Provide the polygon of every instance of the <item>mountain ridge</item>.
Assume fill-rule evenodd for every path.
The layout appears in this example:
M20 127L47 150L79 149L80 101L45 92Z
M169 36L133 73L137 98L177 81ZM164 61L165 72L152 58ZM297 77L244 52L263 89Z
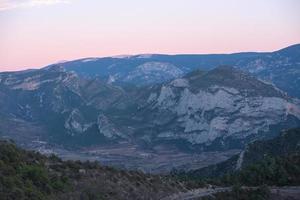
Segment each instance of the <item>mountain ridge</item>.
M207 71L221 65L228 65L251 73L256 77L268 82L272 83L282 90L286 92L291 96L300 98L300 94L298 88L300 84L297 78L299 75L299 68L300 44L296 44L285 48L271 52L251 52L227 54L183 54L175 55L153 54L145 56L141 55L137 55L124 57L115 57L91 58L75 60L62 63L61 64L67 71L74 71L81 76L94 77L98 76L116 85L125 85L129 84L133 85L142 86L166 82L198 69ZM143 66L149 66L145 70Z

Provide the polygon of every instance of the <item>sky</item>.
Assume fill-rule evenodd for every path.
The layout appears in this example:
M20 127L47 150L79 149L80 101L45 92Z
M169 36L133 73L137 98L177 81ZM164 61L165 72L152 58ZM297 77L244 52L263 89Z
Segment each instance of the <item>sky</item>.
M115 55L124 55L149 53L180 54L227 53L246 51L273 51L293 44L300 43L300 0L0 0L0 71L7 71L20 70L28 68L38 68L61 61L90 57L99 57Z

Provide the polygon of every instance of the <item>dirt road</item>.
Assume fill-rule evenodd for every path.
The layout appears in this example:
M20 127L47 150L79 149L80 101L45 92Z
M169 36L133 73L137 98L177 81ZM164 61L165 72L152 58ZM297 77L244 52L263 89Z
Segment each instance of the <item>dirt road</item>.
M197 199L201 197L210 196L219 192L231 191L232 187L217 187L215 188L203 188L192 190L182 193L175 194L164 198L160 200L193 200ZM290 186L288 187L270 187L271 197L270 195L270 200L300 200L300 186ZM242 187L245 189L257 189L257 187Z

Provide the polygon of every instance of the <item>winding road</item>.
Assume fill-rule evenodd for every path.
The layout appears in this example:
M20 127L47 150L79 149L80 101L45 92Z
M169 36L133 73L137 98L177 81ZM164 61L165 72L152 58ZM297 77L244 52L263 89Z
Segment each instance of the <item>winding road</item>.
M216 193L221 192L230 191L231 189L231 187L219 187L215 188L203 188L191 190L187 191L188 192L179 193L166 197L160 200L192 200L196 198L207 196L209 196Z
M215 188L201 188L187 191L187 192L178 193L161 199L162 200L193 200L197 199L201 197L209 196L215 194L219 192L231 191L232 187L217 187ZM300 200L300 186L291 186L287 187L270 187L271 195L271 199L278 200L285 199L287 198L293 200ZM241 187L244 189L257 189L257 187Z

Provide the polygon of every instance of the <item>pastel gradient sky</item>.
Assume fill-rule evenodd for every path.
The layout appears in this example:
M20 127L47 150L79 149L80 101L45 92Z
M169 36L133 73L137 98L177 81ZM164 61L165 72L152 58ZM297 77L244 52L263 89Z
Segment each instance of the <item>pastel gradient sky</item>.
M69 60L87 57L97 57L113 55L152 53L178 54L185 53L227 53L245 51L273 51L292 44L300 43L300 0L0 0L0 71L7 71L41 67L62 60Z

